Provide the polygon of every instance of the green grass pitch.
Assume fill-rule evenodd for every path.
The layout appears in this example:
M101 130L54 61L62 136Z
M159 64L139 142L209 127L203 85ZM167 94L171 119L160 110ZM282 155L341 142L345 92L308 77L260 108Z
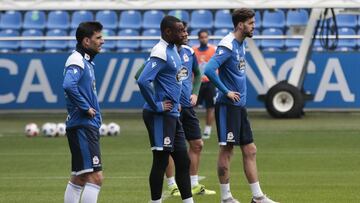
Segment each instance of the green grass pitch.
M260 181L263 191L272 198L283 203L352 203L360 202L360 113L308 113L303 119L281 120L272 119L264 113L250 113L250 119L258 150L257 158ZM23 129L26 123L35 122L40 126L47 121L61 122L65 116L50 114L46 116L22 115L1 115L0 120L0 203L54 203L63 202L63 193L69 176L70 156L66 138L47 138L43 137L27 138L23 135ZM148 176L151 160L151 154L146 130L139 114L104 114L105 124L114 121L121 125L121 135L116 137L105 137L101 139L102 154L105 179L99 198L99 203L147 203L150 198L148 182ZM201 182L209 188L217 191L217 195L211 196L195 196L195 202L202 203L220 203L219 188L216 173L216 163L218 147L215 131L210 139L205 141L199 175L207 177ZM240 150L236 149L232 162L231 173L231 187L233 195L242 202L250 202L251 193L243 173ZM170 203L181 202L180 198L171 197L163 201Z

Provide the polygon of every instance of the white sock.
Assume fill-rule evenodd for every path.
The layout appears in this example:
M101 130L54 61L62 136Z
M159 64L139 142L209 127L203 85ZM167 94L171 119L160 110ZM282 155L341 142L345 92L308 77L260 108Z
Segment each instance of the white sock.
M193 199L191 196L190 198L185 199L184 198L183 203L194 203Z
M190 176L191 182L191 187L193 187L199 184L198 175L192 175Z
M97 201L98 195L100 191L100 186L99 186L95 184L90 183L86 183L81 199L81 203L96 203Z
M230 185L229 183L227 184L220 184L221 194L221 198L224 200L229 198L233 196L232 195L230 189Z
M151 200L151 203L161 203L162 202L161 198L158 200Z
M204 134L206 134L210 135L211 134L212 126L206 125L204 129Z
M176 185L176 182L174 177L169 177L171 178L167 178L168 186L169 187L174 186L172 185Z
M253 195L253 197L262 197L264 195L260 187L260 186L259 182L254 182L256 183L249 184Z
M69 181L67 185L64 197L64 203L79 203L81 193L83 189L83 187L78 185L76 185Z

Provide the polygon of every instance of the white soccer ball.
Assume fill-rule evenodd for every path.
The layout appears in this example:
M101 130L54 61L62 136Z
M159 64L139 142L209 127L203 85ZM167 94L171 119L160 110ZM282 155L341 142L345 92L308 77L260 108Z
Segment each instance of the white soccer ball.
M28 137L33 137L38 135L39 134L39 130L38 126L34 123L30 123L26 125L25 128L25 135Z
M56 124L54 123L47 123L43 124L42 128L42 132L44 136L49 137L54 137L56 134Z
M108 126L106 124L102 124L99 130L100 136L106 136L108 133Z
M120 134L120 126L117 124L113 122L112 122L108 124L108 135L111 136L115 136Z
M56 126L56 135L59 136L65 136L66 134L66 124L64 123L58 123Z

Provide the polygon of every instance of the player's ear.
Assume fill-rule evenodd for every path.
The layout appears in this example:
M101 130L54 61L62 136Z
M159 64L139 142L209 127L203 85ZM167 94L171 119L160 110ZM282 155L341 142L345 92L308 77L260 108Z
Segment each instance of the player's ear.
M171 36L172 32L173 31L169 28L167 28L165 29L165 33L167 36Z
M90 44L90 38L86 37L83 39L83 43L87 46L91 45Z

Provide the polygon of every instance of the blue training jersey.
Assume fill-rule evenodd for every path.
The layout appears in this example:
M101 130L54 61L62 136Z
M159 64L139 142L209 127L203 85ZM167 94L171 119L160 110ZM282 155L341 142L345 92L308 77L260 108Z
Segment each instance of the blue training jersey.
M183 68L186 68L189 76L181 82L183 83L180 101L181 106L184 107L191 107L190 98L190 97L192 93L193 84L192 86L193 78L193 68L199 65L197 65L197 60L195 56L194 50L190 47L186 45L182 45L180 50L179 53L182 63Z
M142 95L146 102L143 108L154 112L164 112L162 104L163 101L168 100L172 101L173 107L170 111L165 113L178 117L179 116L180 98L182 86L182 81L186 79L189 74L186 68L182 68L181 60L174 44L169 44L165 41L162 38L153 48L150 55L150 59L146 63L144 68L137 81ZM151 87L151 83L153 83L153 88Z
M246 68L245 53L246 45L245 40L241 43L236 40L232 32L226 36L222 39L218 45L215 55L211 59L207 65L205 69L205 73L214 84L220 90L217 97L217 102L220 103L231 104L237 106L245 106L246 104L247 91L246 80ZM240 101L234 102L227 97L227 93L230 91L239 92L240 94ZM219 70L219 75L216 74L217 67Z
M65 65L63 86L65 93L65 97L68 115L66 122L67 128L71 127L80 126L86 126L90 125L95 127L100 128L102 118L101 117L99 105L97 98L95 77L94 72L94 68L95 64L90 60L90 56L84 52L84 55L75 50L68 58ZM89 108L92 108L96 110L96 114L94 118L90 118L87 113Z

